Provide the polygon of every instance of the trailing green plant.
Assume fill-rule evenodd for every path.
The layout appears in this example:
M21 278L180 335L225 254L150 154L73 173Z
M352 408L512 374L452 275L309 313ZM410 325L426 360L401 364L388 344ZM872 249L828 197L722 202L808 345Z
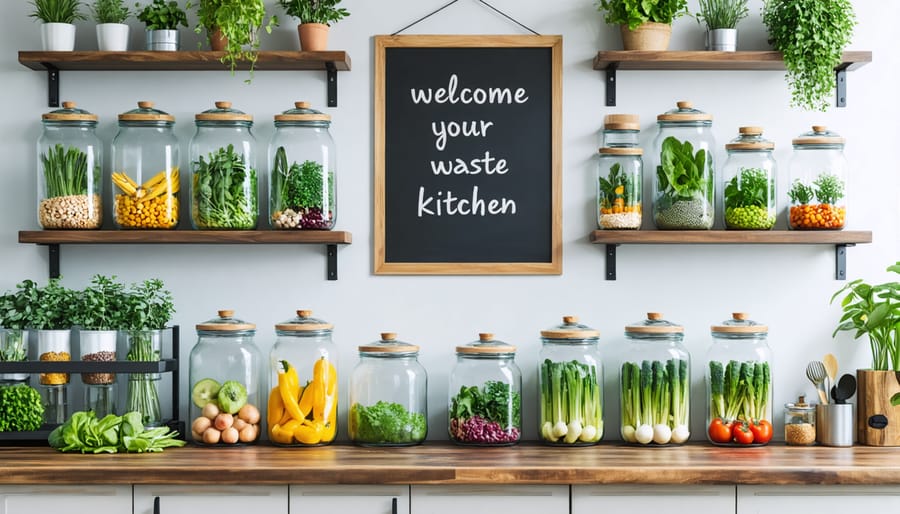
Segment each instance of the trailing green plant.
M234 73L237 62L243 60L250 63L250 77L245 82L251 82L260 44L258 30L263 27L267 33L271 34L272 28L278 25L278 18L272 15L264 26L266 10L263 0L198 0L198 21L194 31L199 34L204 30L211 34L215 29L219 29L221 36L228 41L221 62L229 66L230 72Z
M687 5L687 0L598 0L595 4L598 11L606 12L604 20L607 24L616 25L627 25L630 30L634 30L640 25L647 22L670 24L679 17L688 14Z
M791 105L805 109L825 111L830 103L829 98L835 86L834 69L840 64L844 47L850 43L856 21L850 0L767 0L763 5L762 19L774 48L782 53L787 73L786 77L791 93Z
M78 293L72 322L85 330L118 330L126 324L129 313L125 310L126 291L124 284L117 281L115 276L110 277L95 275L92 279L90 285Z
M125 5L123 0L95 0L90 6L93 18L98 24L111 23L116 23L120 24L125 22L131 15L130 10Z
M207 158L200 156L198 161L192 163L194 170L192 194L194 214L198 228L254 228L258 212L257 199L257 174L255 169L247 167L241 154L235 152L233 145L229 144L226 148L220 148L209 154Z
M177 0L153 0L153 2L143 7L137 15L138 20L146 24L146 30L177 30L178 26L188 27L186 12L178 4ZM136 3L135 8L142 8L141 3Z
M698 23L705 23L708 30L721 29L733 29L737 27L738 22L747 17L749 12L747 5L747 0L698 0L698 12L696 16Z
M341 7L337 7L341 0L278 0L279 5L283 8L287 15L300 19L302 23L319 23L327 25L331 25L350 15L348 10Z
M78 0L34 0L29 3L34 7L34 11L28 16L40 20L46 23L66 23L70 24L77 20L86 20L85 16L80 10L83 4Z
M708 155L706 150L700 147L695 154L692 144L688 141L682 142L670 135L662 142L660 157L661 163L657 168L658 189L661 195L658 205L660 210L666 209L676 201L693 199L699 196L709 198L711 194L713 185L706 172Z

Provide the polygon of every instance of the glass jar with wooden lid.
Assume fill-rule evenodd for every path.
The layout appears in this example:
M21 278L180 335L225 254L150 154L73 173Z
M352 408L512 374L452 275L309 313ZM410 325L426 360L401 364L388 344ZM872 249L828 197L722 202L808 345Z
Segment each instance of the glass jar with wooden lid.
M790 201L788 221L790 229L805 230L840 230L844 228L846 220L846 205L849 164L844 154L845 139L825 126L817 125L810 131L792 139L793 151L789 167L789 173L791 182L788 194Z
M613 113L604 116L603 137L602 146L613 148L634 148L639 146L639 134L640 130L639 115L633 114L625 114Z
M642 221L643 149L637 147L605 147L599 149L597 188L598 227L602 229L625 230L633 230L640 229Z
M776 186L777 166L773 155L774 143L762 137L763 129L757 126L745 126L739 128L739 135L726 144L727 158L723 168L723 183L722 188L724 199L724 220L726 229L745 230L769 230L774 226L776 219Z

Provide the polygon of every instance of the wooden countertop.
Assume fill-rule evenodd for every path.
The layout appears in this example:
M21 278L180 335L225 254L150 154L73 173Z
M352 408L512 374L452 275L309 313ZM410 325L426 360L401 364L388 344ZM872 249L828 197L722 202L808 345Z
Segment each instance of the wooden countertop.
M700 443L677 447L634 447L617 444L602 444L594 447L560 448L528 443L502 448L462 447L438 442L403 448L363 448L342 444L312 448L278 448L264 444L243 447L214 449L191 446L167 449L158 454L61 454L48 447L0 447L0 483L5 484L337 484L629 484L855 484L888 485L900 484L900 448L855 446L850 448L794 447L779 443L757 448L722 448Z

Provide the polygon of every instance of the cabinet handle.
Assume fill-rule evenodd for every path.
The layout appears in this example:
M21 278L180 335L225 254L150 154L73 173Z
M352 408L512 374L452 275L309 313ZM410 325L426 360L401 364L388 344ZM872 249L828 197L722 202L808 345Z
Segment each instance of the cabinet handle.
M156 496L158 497L154 497L153 506L153 514L160 514L160 497Z
M392 505L391 510L392 514L397 514L398 512L398 502L396 497L395 496L392 500ZM155 513L153 514L159 514L157 513L159 512Z

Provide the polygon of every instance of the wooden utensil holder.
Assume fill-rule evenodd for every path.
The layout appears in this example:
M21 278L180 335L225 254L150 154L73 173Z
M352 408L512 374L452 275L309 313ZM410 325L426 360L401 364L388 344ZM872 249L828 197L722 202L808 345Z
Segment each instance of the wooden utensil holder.
M857 373L858 384L857 419L858 440L860 444L875 446L900 446L900 406L892 406L890 401L891 397L900 392L900 372L888 371L865 370L859 369Z

